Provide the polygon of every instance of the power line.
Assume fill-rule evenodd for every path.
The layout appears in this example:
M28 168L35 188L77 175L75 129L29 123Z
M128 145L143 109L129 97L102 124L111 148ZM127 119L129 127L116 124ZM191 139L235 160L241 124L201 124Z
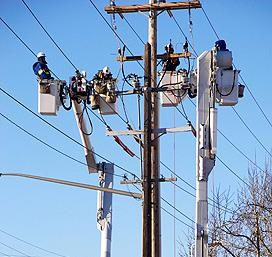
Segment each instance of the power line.
M223 162L221 158L217 156L217 158L228 170L242 182L248 186L250 186L247 182L238 175L237 174L237 173L232 170L225 162Z
M27 134L33 138L46 146L51 149L68 158L78 163L88 167L92 167L91 166L75 158L70 155L67 154L60 150L59 150L51 145L42 140L28 131L21 126L16 123L9 118L7 116L0 112L0 115L12 124ZM114 173L110 173L113 174L115 176L122 178L123 178L123 175L116 174ZM97 167L93 167L91 168L95 168ZM107 171L106 173L108 173ZM1 228L0 230L1 232Z
M44 31L54 44L60 51L62 54L75 69L75 70L79 70L77 68L63 51L56 42L45 28L41 23L37 17L26 3L24 0L22 0L23 3L32 15L34 18L38 23Z
M30 257L32 256L28 255L25 253L16 249L16 248L10 246L2 242L0 242L0 244L1 244L12 250L13 250L21 254L26 257Z
M172 12L172 16L170 16L171 19L172 17L174 21L180 31L184 37L185 38L192 49L196 56L198 56L198 55L190 41L188 40L187 39L187 37L183 30L177 21L173 13Z
M194 229L194 228L186 223L175 216L163 207L161 207L161 209L171 216L176 220L183 224L192 229Z
M5 26L10 30L23 45L36 57L36 55L34 51L26 44L10 26L0 17L0 19ZM51 69L50 71L55 77L59 79L59 78Z
M253 161L243 152L228 138L218 129L217 130L225 139L226 140L242 155L252 164L260 170L263 171L265 170L263 169Z
M76 140L66 133L40 116L38 115L33 111L10 94L2 88L0 86L0 91L2 92L18 104L31 113L36 117L63 135L67 138L75 143L80 146L86 149L91 152L95 155L108 162L115 165L115 166L124 171L135 177L137 177L138 176L128 170L117 164L112 162L108 159L100 154L99 154L95 152L91 149L88 149L81 143Z
M145 43L142 39L138 33L133 27L130 23L126 18L127 17L123 16L122 19L125 20L125 21L134 33L138 39L142 42L143 45L145 45Z
M243 83L246 87L248 91L253 99L255 103L261 112L265 119L267 121L271 128L272 128L272 124L268 117L265 113L261 106L260 105L250 89L243 78L241 74L239 74L239 76L241 79ZM234 64L235 70L236 68Z
M0 17L1 20L4 25L10 30L23 45L36 57L36 55L32 49L24 42L12 28Z
M131 55L134 56L131 50L128 48L123 40L118 34L112 27L109 22L108 22L104 16L98 8L94 3L92 0L89 0L92 5L104 21L111 30L124 46L126 46L126 47ZM144 70L144 68L140 62L138 61L136 62L139 64Z
M212 25L211 21L208 16L203 7L203 4L201 8L207 20L210 25L218 40L220 39L218 34L217 33L213 25Z
M195 221L185 214L178 209L162 197L160 198L172 208L175 210L187 219L189 220L195 224Z
M267 149L264 145L255 134L249 127L244 120L239 114L233 106L232 108L233 110L238 117L239 119L248 130L251 134L257 141L262 147L270 156L271 158L272 156L272 155Z
M62 255L52 251L46 249L41 247L28 242L22 239L7 232L1 229L0 228L0 232L2 232L2 233L7 235L13 238L26 244L38 249L51 254L61 257L68 257L63 255Z

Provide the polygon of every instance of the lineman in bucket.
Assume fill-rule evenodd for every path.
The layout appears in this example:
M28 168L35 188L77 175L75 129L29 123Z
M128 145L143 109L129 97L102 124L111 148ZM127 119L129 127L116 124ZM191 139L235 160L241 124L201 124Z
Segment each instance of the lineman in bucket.
M38 61L33 64L33 70L35 74L36 75L38 76L38 80L47 79L54 79L51 76L50 71L47 65L45 58L46 57L44 52L39 52L37 55Z
M51 75L50 71L47 65L47 63L45 59L45 53L43 52L39 52L37 55L38 61L33 64L33 70L38 80L40 88L40 93L44 93L46 94L50 93L50 86L49 83L51 82L49 81L54 79Z
M91 101L92 109L95 110L99 108L100 106L100 99L99 95L101 94L106 96L105 102L110 103L115 103L116 101L116 97L114 94L116 79L114 79L111 72L110 73L110 69L107 65L102 69L104 70L99 70L94 76L93 81L92 79L93 88L93 92L91 96Z

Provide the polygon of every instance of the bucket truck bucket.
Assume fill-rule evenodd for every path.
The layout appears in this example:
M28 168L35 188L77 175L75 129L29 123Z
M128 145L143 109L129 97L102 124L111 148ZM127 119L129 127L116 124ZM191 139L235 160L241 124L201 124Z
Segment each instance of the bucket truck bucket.
M43 115L52 115L56 116L58 114L59 106L61 106L60 95L59 97L60 91L60 86L64 84L66 84L66 82L61 80L54 80L44 79L40 81L39 80L38 89L38 112Z
M109 97L105 95L100 95L99 98L100 104L99 113L103 115L114 115L118 113L117 108L117 103L116 99L115 101L108 100Z
M233 106L237 104L238 102L238 76L240 71L238 70L228 70L218 69L216 72L216 99L220 106Z
M187 95L187 89L184 89L184 87L188 87L188 78L187 73L186 75L184 71L164 71L160 72L161 81L159 87L163 89L165 89L160 93L161 105L164 107L170 107L177 106Z

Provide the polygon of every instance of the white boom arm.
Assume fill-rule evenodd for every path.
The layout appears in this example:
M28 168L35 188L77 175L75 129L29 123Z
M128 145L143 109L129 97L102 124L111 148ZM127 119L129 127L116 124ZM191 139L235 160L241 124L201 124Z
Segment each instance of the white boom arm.
M74 100L73 101L73 106L74 114L76 119L80 134L82 142L84 146L84 150L87 164L88 165L88 169L90 173L97 173L98 171L96 162L92 146L90 140L89 135L85 134L84 132L88 131L87 130L85 121L83 115L83 111L81 105L79 104Z
M82 141L85 148L84 150L89 172L94 173L99 172L99 183L100 187L112 189L113 181L114 165L110 163L103 163L97 164L95 158L92 146L90 140L89 136L85 133L87 130L85 121L83 116L82 109L81 105L74 100L73 101L73 108L75 116L79 130ZM112 193L108 192L104 192L98 191L97 212L97 224L98 228L101 232L101 257L111 257L111 245L112 223Z

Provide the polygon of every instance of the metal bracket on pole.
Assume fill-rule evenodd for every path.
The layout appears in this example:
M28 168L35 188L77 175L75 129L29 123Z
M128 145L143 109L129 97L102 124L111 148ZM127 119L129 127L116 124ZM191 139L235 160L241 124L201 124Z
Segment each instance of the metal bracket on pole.
M167 128L160 128L154 129L153 128L152 133L157 134L161 133L162 134L171 133L184 132L188 132L192 131L192 127L188 125L187 125L183 127ZM122 131L106 131L106 135L109 136L116 136L133 135L137 135L144 134L144 131L142 130L126 130Z
M119 182L121 183L119 184L142 184L143 182L143 180L124 180ZM161 178L157 181L162 182L170 182L177 181L177 178ZM154 182L153 178L152 180L151 178L151 182Z

